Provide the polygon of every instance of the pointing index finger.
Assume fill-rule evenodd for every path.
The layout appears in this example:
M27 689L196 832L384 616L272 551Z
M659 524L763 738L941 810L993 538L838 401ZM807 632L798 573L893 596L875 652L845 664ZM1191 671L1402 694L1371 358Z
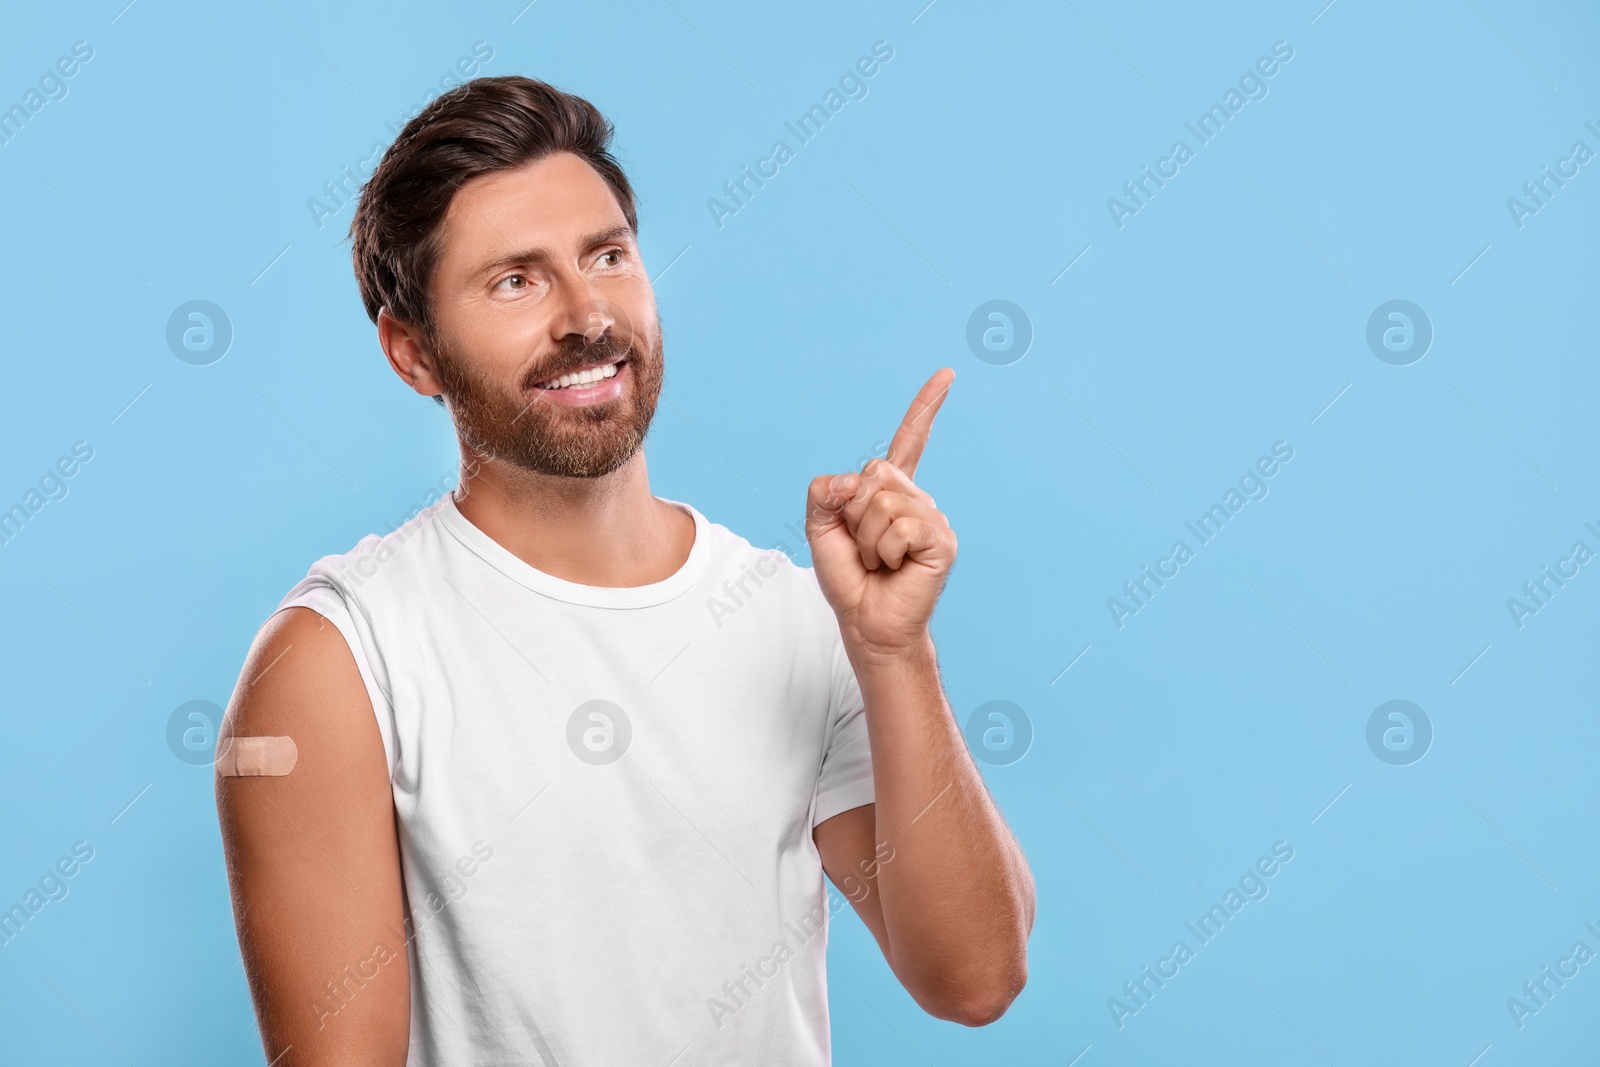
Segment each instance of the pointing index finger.
M923 450L929 439L933 420L951 387L955 374L952 368L941 368L922 386L894 436L885 459L900 468L906 475L914 477Z

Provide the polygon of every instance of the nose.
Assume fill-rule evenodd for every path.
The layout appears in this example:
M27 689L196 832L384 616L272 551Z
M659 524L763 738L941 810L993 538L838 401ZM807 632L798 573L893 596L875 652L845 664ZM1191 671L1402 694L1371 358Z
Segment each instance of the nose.
M607 332L616 333L619 311L614 304L600 296L598 291L588 278L579 271L564 279L559 284L564 304L552 321L552 339L558 343L572 335L581 334L589 345L597 344Z

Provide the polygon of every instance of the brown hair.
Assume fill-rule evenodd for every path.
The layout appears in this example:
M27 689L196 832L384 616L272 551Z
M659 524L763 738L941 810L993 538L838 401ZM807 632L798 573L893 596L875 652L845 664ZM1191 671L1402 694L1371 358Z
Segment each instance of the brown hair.
M631 185L609 148L615 127L589 101L518 74L475 78L438 97L406 124L362 189L350 228L354 268L365 310L375 323L383 306L398 320L421 328L431 343L437 339L428 296L429 282L440 253L440 226L454 195L464 182L482 174L516 168L561 151L574 153L590 165L611 188L631 230L638 234L637 214Z

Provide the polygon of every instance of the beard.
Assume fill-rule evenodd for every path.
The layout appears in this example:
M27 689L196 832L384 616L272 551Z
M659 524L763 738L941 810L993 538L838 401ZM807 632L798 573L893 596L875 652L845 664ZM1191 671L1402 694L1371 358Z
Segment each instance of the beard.
M636 336L619 337L608 329L591 344L585 335L572 335L562 340L556 355L523 379L518 392L508 392L436 339L435 348L437 375L459 436L469 454L503 460L532 473L569 478L598 478L620 469L642 447L654 415L664 376L664 341L658 327L653 351L645 352L635 347ZM542 402L533 384L595 364L612 362L627 358L623 393L611 401L578 407Z

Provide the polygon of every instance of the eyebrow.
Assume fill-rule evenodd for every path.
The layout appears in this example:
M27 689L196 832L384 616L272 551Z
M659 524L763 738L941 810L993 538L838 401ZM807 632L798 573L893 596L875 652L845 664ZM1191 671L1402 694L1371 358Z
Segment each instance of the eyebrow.
M533 248L510 252L480 264L468 277L475 279L506 267L521 264L542 264L554 259L554 253L545 248ZM633 233L627 224L621 224L587 235L582 240L582 246L586 251L602 244L614 242Z

